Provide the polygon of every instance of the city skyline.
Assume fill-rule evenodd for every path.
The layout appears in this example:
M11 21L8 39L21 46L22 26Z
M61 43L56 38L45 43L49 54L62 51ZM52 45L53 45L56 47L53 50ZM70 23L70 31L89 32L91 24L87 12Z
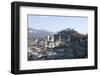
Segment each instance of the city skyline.
M64 29L65 29L69 28L74 29L79 32L83 34L87 34L88 32L88 17L81 17L67 16L51 16L37 15L28 15L28 28L33 28L39 30L44 30L49 31L55 33Z

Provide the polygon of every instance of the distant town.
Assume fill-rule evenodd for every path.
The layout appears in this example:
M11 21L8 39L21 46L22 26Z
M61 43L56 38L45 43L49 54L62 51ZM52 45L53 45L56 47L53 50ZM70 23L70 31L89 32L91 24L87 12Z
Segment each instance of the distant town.
M54 60L59 59L71 59L86 58L88 57L88 44L87 46L88 40L88 36L87 34L83 34L79 33L73 29L68 28L60 31L54 34L42 30L42 31L30 28L28 28L28 61L39 60L52 60L56 59Z

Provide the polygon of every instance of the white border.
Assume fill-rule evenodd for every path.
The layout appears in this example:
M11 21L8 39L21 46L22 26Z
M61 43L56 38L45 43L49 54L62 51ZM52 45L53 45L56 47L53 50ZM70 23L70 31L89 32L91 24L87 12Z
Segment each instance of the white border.
M21 6L20 9L20 70L38 69L54 68L69 67L73 67L88 66L93 66L94 64L94 11L90 10L80 10L68 9L52 8L35 7L29 7ZM69 59L63 60L49 60L45 61L47 60L43 61L27 61L27 14L33 14L48 15L53 15L68 16L87 16L88 18L88 59L73 59L69 60L71 59L67 60Z

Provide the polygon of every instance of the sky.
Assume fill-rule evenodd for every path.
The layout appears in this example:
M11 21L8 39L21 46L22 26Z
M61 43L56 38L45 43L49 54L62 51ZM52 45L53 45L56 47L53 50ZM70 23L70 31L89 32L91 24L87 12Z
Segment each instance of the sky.
M28 27L31 28L37 29L40 30L45 30L56 33L56 32L60 31L64 29L70 28L75 30L79 32L84 34L88 33L88 17L73 16L53 16L39 15L28 15Z

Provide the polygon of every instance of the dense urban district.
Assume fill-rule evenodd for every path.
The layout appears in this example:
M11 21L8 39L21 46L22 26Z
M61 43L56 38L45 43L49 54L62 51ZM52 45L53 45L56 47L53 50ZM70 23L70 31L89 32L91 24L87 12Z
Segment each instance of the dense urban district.
M60 31L56 33L52 33L45 30L37 30L32 28L28 28L28 61L39 60L50 60L65 59L72 59L87 58L88 56L88 34L83 34L78 32L73 29L68 28Z

